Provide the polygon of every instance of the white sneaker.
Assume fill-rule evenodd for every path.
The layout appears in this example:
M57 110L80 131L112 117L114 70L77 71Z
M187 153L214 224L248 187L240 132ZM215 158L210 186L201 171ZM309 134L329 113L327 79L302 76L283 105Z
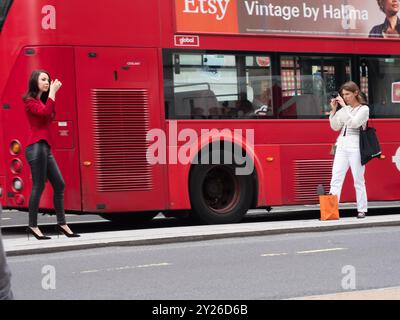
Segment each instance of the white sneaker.
M359 219L364 218L365 218L366 215L365 212L358 212L357 218Z

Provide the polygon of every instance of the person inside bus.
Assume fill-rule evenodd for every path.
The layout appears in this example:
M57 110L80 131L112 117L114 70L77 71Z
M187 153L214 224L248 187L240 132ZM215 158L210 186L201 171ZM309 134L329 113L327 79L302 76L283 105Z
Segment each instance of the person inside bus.
M254 115L254 109L253 105L249 100L245 99L243 100L238 100L236 103L237 118L248 118Z
M7 263L1 235L1 228L0 230L0 300L12 300L13 298L13 294L11 288L11 273ZM2 208L0 204L0 217L2 213Z
M248 91L249 99L252 103L254 107L254 115L261 116L267 116L270 110L272 111L271 107L272 105L272 97L270 81L266 80L261 81L253 81L252 86L248 86Z
M339 201L344 180L347 172L350 166L353 177L357 202L358 218L364 218L368 209L368 203L364 175L366 166L361 164L361 159L359 145L359 132L361 125L365 130L369 116L369 109L365 102L360 94L361 91L356 83L351 81L343 84L339 92L341 93L331 100L330 104L331 108L331 113L329 117L331 128L335 131L341 131L336 142L336 149L332 171L332 175L330 187L330 194L337 195Z
M385 20L383 24L377 25L372 28L368 37L387 38L400 37L400 21L397 15L399 11L399 0L377 0L378 5L381 11L383 11L386 16Z
M37 218L39 207L40 199L45 187L45 183L48 178L54 191L53 199L57 218L56 230L64 234L68 237L79 237L79 235L72 232L66 223L64 208L64 190L65 184L63 178L56 161L51 151L52 141L51 143L50 127L55 115L55 97L62 84L58 79L52 81L48 72L41 70L34 70L30 77L28 90L23 99L26 113L30 127L30 132L25 153L26 158L31 168L32 180L32 190L29 202L29 225L27 229L28 235L32 234L39 240L47 240L52 238L43 235L37 224Z

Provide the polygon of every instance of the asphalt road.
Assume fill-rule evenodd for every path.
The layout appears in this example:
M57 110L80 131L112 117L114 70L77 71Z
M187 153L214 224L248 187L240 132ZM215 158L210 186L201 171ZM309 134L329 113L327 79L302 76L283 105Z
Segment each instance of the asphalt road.
M147 300L194 299L226 299L230 300L283 299L349 291L400 286L400 277L398 269L400 262L399 246L400 238L400 226L380 228L357 229L315 233L284 234L258 237L234 238L219 240L134 247L117 247L27 256L9 257L8 260L13 273L12 284L14 293L17 299L143 299Z

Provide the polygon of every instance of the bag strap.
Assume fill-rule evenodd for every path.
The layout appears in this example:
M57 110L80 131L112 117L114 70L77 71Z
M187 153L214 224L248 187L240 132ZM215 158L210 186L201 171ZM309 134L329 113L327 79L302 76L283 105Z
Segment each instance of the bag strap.
M373 125L369 126L369 122L370 120L372 124L372 121L369 114L369 117L367 121L366 128L367 129L369 127L374 127L372 126ZM363 104L366 105L369 109L370 111L371 109L370 107L369 104Z
M369 126L369 121L371 120L369 117L366 123L365 130L364 130L362 124L360 127L360 131L362 130L365 131L370 127L372 126ZM362 106L366 106L370 109L369 105L367 104L362 104Z

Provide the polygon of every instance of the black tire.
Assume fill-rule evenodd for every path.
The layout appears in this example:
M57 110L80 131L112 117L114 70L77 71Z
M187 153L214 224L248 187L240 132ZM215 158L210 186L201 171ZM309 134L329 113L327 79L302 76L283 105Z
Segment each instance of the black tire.
M192 170L190 177L190 198L192 209L192 213L194 218L204 223L211 224L238 223L241 220L251 206L254 193L254 187L252 175L237 175L235 170L238 166L221 164L219 165L195 165Z
M101 217L114 223L119 224L127 225L143 223L147 222L153 219L159 212L139 212L133 213L129 212L127 213L104 213L100 214Z

